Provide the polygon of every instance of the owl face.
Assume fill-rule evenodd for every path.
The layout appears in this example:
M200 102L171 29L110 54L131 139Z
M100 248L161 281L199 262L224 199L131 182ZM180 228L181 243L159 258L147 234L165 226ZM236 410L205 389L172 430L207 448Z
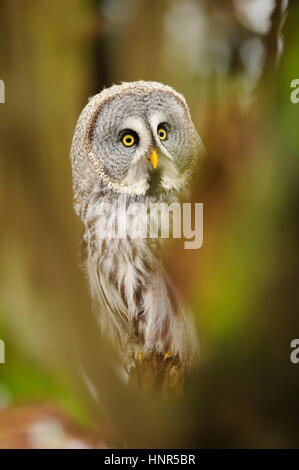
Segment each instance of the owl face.
M145 194L151 186L151 180L160 181L155 189L179 189L184 183L192 168L200 148L200 140L191 120L189 110L183 97L169 87L154 82L134 82L110 88L92 98L88 106L92 108L91 116L87 126L87 152L99 174L109 187L121 193L138 194Z

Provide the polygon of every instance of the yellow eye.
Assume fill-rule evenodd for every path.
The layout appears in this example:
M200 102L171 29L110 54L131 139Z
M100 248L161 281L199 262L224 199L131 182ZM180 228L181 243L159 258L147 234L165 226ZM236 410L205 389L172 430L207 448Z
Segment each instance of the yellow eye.
M164 128L160 128L158 131L158 135L160 139L161 140L165 140L167 137L167 133L165 129Z
M133 135L129 134L127 134L123 136L122 141L125 146L130 147L135 143L135 139Z

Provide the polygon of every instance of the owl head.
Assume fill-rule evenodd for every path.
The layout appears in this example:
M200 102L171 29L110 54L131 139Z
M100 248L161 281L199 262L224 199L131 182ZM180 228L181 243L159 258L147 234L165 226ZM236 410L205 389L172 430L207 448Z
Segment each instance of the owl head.
M113 86L92 97L80 115L75 131L71 153L75 197L80 198L85 197L92 192L101 191L113 191L120 194L143 195L149 193L158 195L160 191L181 190L186 185L202 147L201 141L192 122L189 109L183 96L170 87L154 82L137 81Z

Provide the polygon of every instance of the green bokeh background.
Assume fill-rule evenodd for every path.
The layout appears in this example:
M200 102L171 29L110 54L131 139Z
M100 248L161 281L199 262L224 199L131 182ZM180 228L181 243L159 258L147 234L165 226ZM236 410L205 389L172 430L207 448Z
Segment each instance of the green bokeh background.
M6 365L0 365L0 406L45 400L57 403L80 422L89 423L94 420L110 422L126 446L229 447L298 447L299 367L290 362L290 341L299 337L298 301L299 163L298 137L299 106L290 102L290 82L299 76L299 7L291 1L283 28L284 46L280 61L276 61L277 45L282 18L279 0L272 17L272 27L265 33L255 31L239 17L233 2L156 0L95 1L3 0L0 6L0 74L6 85L6 103L0 105L0 335L6 345ZM193 201L204 202L204 244L200 250L190 253L175 245L170 268L181 294L195 313L202 346L201 366L188 385L185 398L178 404L144 400L128 394L111 367L109 350L98 342L86 281L79 269L78 248L83 228L73 212L69 150L77 117L89 97L113 83L138 79L155 80L169 84L185 95L196 126L207 148L207 154L194 181ZM85 389L80 372L81 359L88 363L102 397L101 405L94 403ZM246 41L263 52L259 72L256 77L246 69L241 51ZM248 80L253 84L253 93L246 92ZM252 104L244 106L250 96Z

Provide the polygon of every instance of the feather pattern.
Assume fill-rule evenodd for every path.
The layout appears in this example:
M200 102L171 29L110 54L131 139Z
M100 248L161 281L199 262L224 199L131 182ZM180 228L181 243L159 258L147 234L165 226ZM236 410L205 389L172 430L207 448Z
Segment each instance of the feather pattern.
M168 354L179 359L186 366L192 365L198 354L198 344L191 318L185 314L163 266L161 251L164 240L152 238L134 237L127 234L120 236L107 236L107 228L116 235L121 233L123 221L117 216L120 202L126 209L127 226L142 225L144 221L134 213L135 203L143 203L147 215L151 204L157 202L169 204L177 202L187 188L202 144L191 120L190 113L183 97L169 87L154 82L134 82L111 87L92 98L82 112L76 127L71 152L75 201L75 210L84 223L84 267L88 276L92 298L102 330L110 335L119 346L126 365L140 353ZM125 149L119 140L119 130L126 126L135 127L138 143L136 149ZM157 137L157 126L160 121L167 121L170 137L162 144ZM148 157L150 150L153 146L157 149L159 160L158 168L153 173Z

